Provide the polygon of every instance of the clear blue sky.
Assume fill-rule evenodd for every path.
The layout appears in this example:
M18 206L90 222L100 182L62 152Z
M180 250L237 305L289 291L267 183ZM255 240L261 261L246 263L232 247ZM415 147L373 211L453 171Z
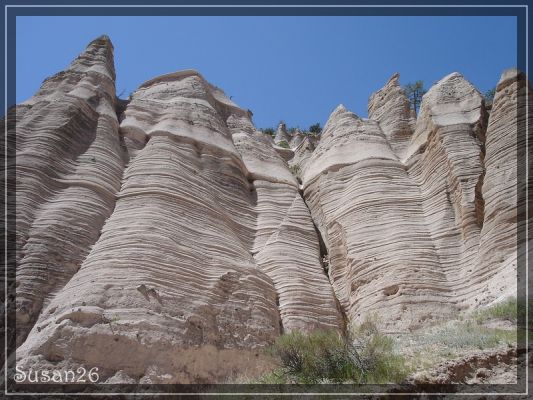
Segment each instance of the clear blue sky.
M124 92L123 98L145 81L157 75L183 69L197 69L212 83L222 88L238 104L253 111L255 124L259 127L275 126L281 118L290 126L307 127L316 122L325 123L331 111L340 103L362 117L367 116L367 102L371 93L382 87L394 72L400 72L402 84L422 79L428 87L442 77L454 71L460 72L482 92L495 86L503 69L516 66L516 17L341 17L17 17L16 58L17 103L23 101L35 92L45 78L65 68L85 47L92 39L104 33L109 35L114 43L118 93Z

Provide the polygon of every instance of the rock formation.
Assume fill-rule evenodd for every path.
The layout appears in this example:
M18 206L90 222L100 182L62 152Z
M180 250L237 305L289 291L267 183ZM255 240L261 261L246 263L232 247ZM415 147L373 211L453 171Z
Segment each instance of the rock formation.
M372 95L369 101L368 108L368 112L369 118L379 122L381 128L393 150L398 154L402 153L408 144L412 134L416 120L411 113L411 106L399 83L399 74L395 73L384 87Z
M276 131L274 138L274 142L279 145L282 141L288 144L291 140L291 138L288 133L286 127L285 123L281 122L280 122Z
M480 93L457 72L444 77L425 94L416 122L395 74L369 101L369 119L359 117L339 105L331 115L319 140L297 132L291 137L281 123L273 140L254 128L250 112L238 106L194 70L166 74L143 83L126 102L116 99L113 48L108 37L99 37L65 70L46 80L34 97L16 107L16 121L8 116L9 135L16 138L16 186L16 270L17 364L23 368L99 367L101 381L151 383L223 382L230 374L258 369L257 350L273 342L279 335L295 330L333 329L342 332L346 324L355 323L376 312L386 330L403 332L516 293L516 224L525 217L517 211L517 136L521 130L514 114L520 100L530 93L523 76L512 70L502 74L489 118Z
M358 322L370 313L378 311L388 326L397 328L414 327L435 316L434 309L440 308L439 315L444 317L455 311L450 298L450 290L446 285L446 276L440 267L439 260L429 233L422 205L422 198L418 185L409 175L405 167L394 153L378 123L374 121L360 118L340 105L331 115L324 129L320 143L304 170L302 179L304 195L329 252L329 272L335 292L349 319Z
M237 367L244 368L254 348L266 345L283 332L322 328L341 329L342 322L332 289L321 265L319 242L310 215L298 191L297 183L285 162L251 124L249 113L239 108L195 71L184 71L158 77L143 84L132 96L123 113L119 131L115 111L105 117L116 123L101 133L110 143L97 142L99 114L94 112L87 124L97 130L95 135L85 138L86 147L77 151L75 158L95 163L92 159L102 157L103 170L89 170L97 177L76 175L75 185L109 199L107 222L92 215L91 242L86 244L78 264L71 265L69 260L55 258L53 265L44 264L34 273L26 264L26 258L47 260L49 256L25 252L21 262L17 298L22 300L44 294L34 287L42 275L53 275L56 270L69 272L45 305L27 339L17 351L18 365L45 368L57 363L63 366L93 365L100 368L102 378L115 380L115 374L140 382L155 381L153 370L161 383L213 380ZM98 199L79 193L76 198L64 197L61 202L45 199L41 209L56 211L45 220L59 227L67 226L70 230L87 223L82 207L99 206ZM107 38L99 38L80 58L89 60L96 46L109 52L91 61L78 73L81 80L91 80L95 63L112 66L111 44ZM193 373L187 372L187 359L195 355L206 358L215 353L222 364L214 362ZM51 252L60 244L59 237L78 238L67 230L55 233L48 224L48 232L58 236L51 244L41 235L36 249ZM100 98L99 88L88 87L82 92L86 97L77 100L80 108L87 109ZM25 200L20 209L29 213L37 206ZM28 307L22 302L16 317L26 318ZM20 175L21 186L41 180ZM114 153L105 159L101 153L91 154L93 148ZM69 160L65 154L53 156L53 160ZM68 116L72 113L67 104L61 110ZM122 172L122 158L128 162L127 168ZM116 185L108 188L102 185L108 181ZM52 125L53 132L63 132Z
M503 114L505 107L516 109L517 85L516 73L505 72L498 88L507 87L506 100L500 98L489 119L480 93L458 73L448 75L435 84L424 97L414 131L398 82L399 75L394 75L385 87L371 97L369 107L370 120L361 119L340 106L330 116L319 145L303 169L302 175L304 196L329 251L331 279L335 292L350 320L357 321L372 312L378 312L386 326L392 329L411 329L419 327L432 318L445 318L453 313L500 299L516 292L516 213L516 138L519 131L514 111ZM507 182L502 186L502 175L490 172L501 164ZM508 216L496 217L496 210L507 210ZM502 230L491 227L503 223Z
M17 333L19 344L25 337L41 310L74 275L98 238L102 226L113 210L116 194L120 188L124 159L123 161L115 105L115 77L112 46L108 38L99 38L91 43L86 50L65 70L46 80L35 96L17 107L16 142L16 206L17 310Z
M521 224L520 228L523 232L526 219L525 208L526 192L525 165L527 145L525 132L526 122L526 114L525 110L526 96L531 100L531 90L528 82L524 75L515 70L508 70L503 73L497 87L485 136L484 173L482 182L477 188L483 201L483 223L480 235L478 258L475 263L479 269L479 281L484 283L484 291L493 298L501 299L514 293L517 274L517 256L524 257L525 237L518 236L517 223ZM520 272L519 279L524 284L525 278ZM533 121L529 113L528 126L532 125ZM520 242L520 256L517 251L517 242ZM517 164L517 160L523 160L523 164Z
M291 149L293 149L297 147L304 139L306 136L300 129L296 128L290 139L289 146L290 144Z

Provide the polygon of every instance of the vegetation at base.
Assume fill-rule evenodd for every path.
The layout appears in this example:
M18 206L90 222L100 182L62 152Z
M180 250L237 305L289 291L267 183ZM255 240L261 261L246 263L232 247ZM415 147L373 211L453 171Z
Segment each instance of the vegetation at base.
M395 352L393 339L378 332L377 325L373 319L367 319L362 325L352 328L347 338L333 330L319 330L306 334L296 331L280 336L269 350L271 354L278 359L281 365L279 368L260 378L258 383L269 383L273 384L288 383L310 384L323 383L393 383L403 381L410 371L406 366L404 358Z
M286 141L280 141L278 144L278 146L284 148L289 149L290 147L289 143Z
M506 320L515 323L519 326L519 334L525 333L521 331L525 328L527 310L525 300L518 301L516 297L509 297L503 301L484 308L481 308L473 312L470 317L479 324L483 324L491 320ZM528 302L529 306L529 310L533 309L533 299L529 299ZM533 326L533 319L530 311L529 320L529 327Z
M527 334L523 327L511 327L506 320L515 323L525 319L525 304L515 298L509 298L501 302L461 316L457 318L393 337L379 332L375 318L367 318L361 325L350 327L347 337L343 337L336 331L316 331L306 334L298 331L283 335L277 339L268 352L277 362L279 366L272 371L249 383L283 384L288 383L306 384L329 383L373 383L378 384L403 382L410 373L428 371L448 360L458 359L470 354L475 354L482 350L503 349L515 346L520 338Z
M517 299L514 297L505 300L499 303L490 306L485 308L481 308L477 310L472 313L472 317L476 322L480 324L485 322L491 319L496 319L507 320L513 322L517 322L518 312Z
M525 307L521 307L515 298L509 298L504 301L475 311L469 314L461 315L456 319L445 322L411 334L408 339L415 345L403 343L404 348L410 347L408 360L408 364L419 370L427 370L447 360L457 359L465 355L482 350L487 350L505 347L514 346L523 339L527 332L522 327L510 326L500 322L507 321L515 323L525 316Z

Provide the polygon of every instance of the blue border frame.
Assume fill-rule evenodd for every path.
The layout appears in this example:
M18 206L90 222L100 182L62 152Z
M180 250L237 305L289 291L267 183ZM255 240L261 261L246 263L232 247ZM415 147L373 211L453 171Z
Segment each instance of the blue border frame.
M263 5L274 4L280 1L259 1L256 6L249 6L254 1L234 0L226 1L236 7L220 7L221 1L206 1L201 4L209 7L198 6L183 8L167 6L174 5L186 5L192 1L155 0L161 7L150 6L142 7L147 0L114 1L112 5L100 1L90 2L59 0L48 2L58 7L44 7L47 2L34 0L22 1L1 0L3 20L7 22L7 54L5 48L6 31L2 29L2 45L5 61L7 84L2 79L2 85L5 95L1 101L3 111L6 103L11 107L15 104L16 80L16 52L16 17L27 15L37 16L54 15L68 16L80 15L89 16L120 15L137 16L148 15L152 16L165 15L266 15L321 15L336 16L340 15L377 16L391 15L398 16L432 16L436 15L463 16L489 15L494 16L517 16L517 56L516 65L519 70L526 71L528 50L527 46L526 24L530 13L526 3L518 1L507 1L501 6L502 1L485 1L475 0L468 3L451 6L428 5L423 1L383 1L380 7L368 1L357 2L342 0L334 1L339 6L355 5L358 7L313 7L327 1L308 0L294 1L288 6L259 7ZM156 394L185 393L218 393L222 394L247 393L251 395L285 393L347 393L369 394L386 392L396 395L405 395L414 396L412 387L403 387L396 385L149 385L96 385L89 388L94 394L103 392L120 394L146 391ZM418 386L416 390L422 390L429 394L447 393L449 395L459 395L469 393L489 393L500 392L504 395L514 393L524 393L528 387L524 375L517 385L434 385ZM78 385L18 385L7 383L6 389L22 390L12 393L36 392L42 389L45 394L84 390ZM525 160L518 160L518 179L523 182L526 177ZM527 298L525 279L523 278L517 292ZM525 257L519 257L517 271L525 272ZM519 244L525 241L526 227L518 231ZM12 313L7 313L7 328L14 326ZM10 245L12 237L8 237L6 252L15 251ZM8 147L5 157L10 155L14 148ZM409 3L410 7L399 7L403 3ZM2 209L5 210L5 199L2 198ZM8 224L15 222L8 218ZM135 5L139 7L124 7ZM74 3L75 7L68 7Z

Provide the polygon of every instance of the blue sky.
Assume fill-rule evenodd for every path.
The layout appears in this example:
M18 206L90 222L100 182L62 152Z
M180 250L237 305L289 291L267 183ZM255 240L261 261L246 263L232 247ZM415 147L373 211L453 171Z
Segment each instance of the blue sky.
M401 74L401 84L422 79L427 87L444 76L455 71L460 72L482 92L495 86L503 70L516 65L516 17L356 17L319 17L17 17L16 58L17 71L16 82L18 103L33 95L45 78L65 68L85 47L91 40L104 33L110 35L115 48L115 63L117 75L117 93L125 97L145 81L160 74L188 68L198 69L210 82L220 87L238 104L253 111L255 124L259 127L275 126L281 118L290 126L308 127L315 122L325 123L331 111L340 103L363 118L367 115L367 102L371 93L381 88L395 71Z

